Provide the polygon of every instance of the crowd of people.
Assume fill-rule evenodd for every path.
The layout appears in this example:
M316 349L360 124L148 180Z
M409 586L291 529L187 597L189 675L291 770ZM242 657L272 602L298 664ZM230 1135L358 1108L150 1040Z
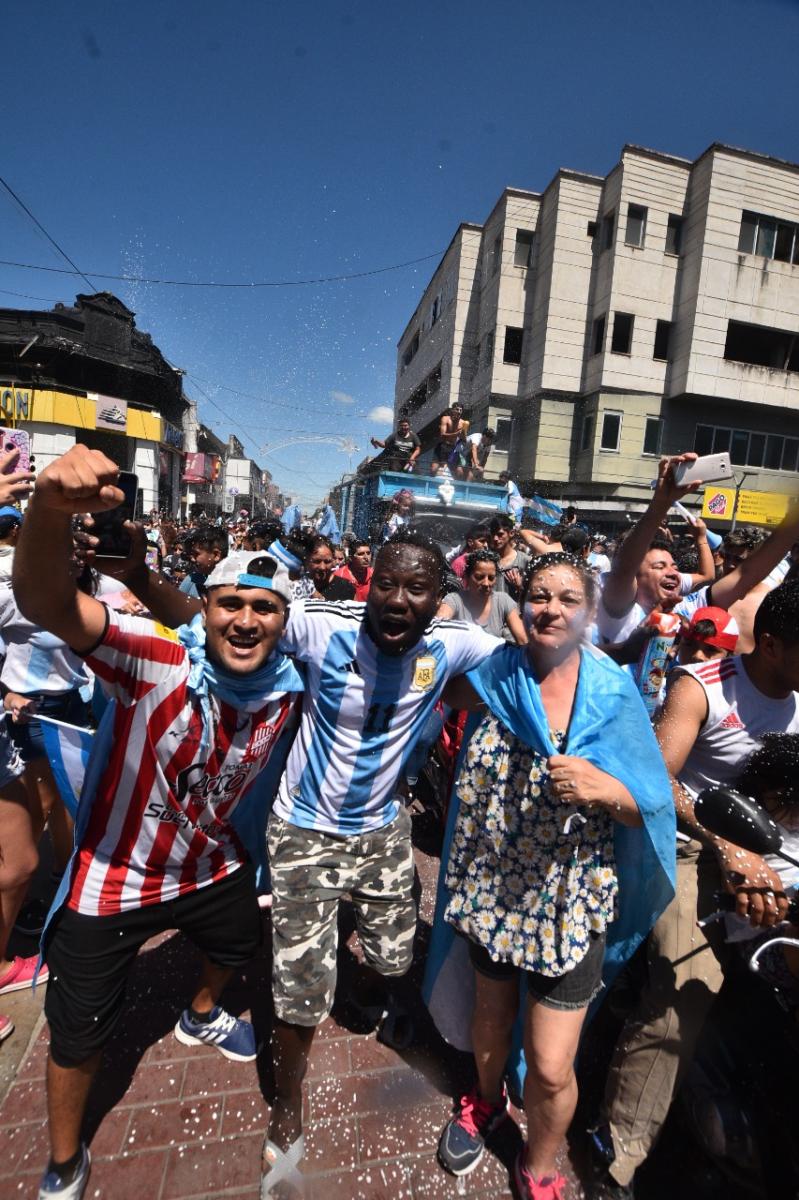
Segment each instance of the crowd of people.
M732 952L784 928L792 885L771 862L702 828L693 801L709 785L738 785L757 795L789 839L799 834L792 764L799 744L799 515L764 536L749 528L711 539L701 519L674 525L670 510L686 495L674 472L691 454L664 458L647 512L613 540L596 534L568 509L556 529L526 528L509 512L474 525L448 555L414 527L413 495L396 495L377 545L260 520L190 526L154 519L130 526L131 552L118 560L97 557L91 516L121 503L115 464L79 444L38 475L16 472L13 452L0 465L0 628L5 719L0 731L0 994L33 985L38 960L4 957L48 829L58 889L44 925L40 971L50 1032L47 1074L50 1152L39 1196L81 1200L91 1168L81 1129L90 1089L123 1010L126 982L137 952L153 934L177 928L203 953L199 978L175 1024L175 1038L247 1063L259 1054L252 1026L223 1008L224 986L255 955L265 927L271 937L274 1095L263 1150L261 1197L302 1182L304 1078L314 1034L335 1003L339 903L350 899L365 963L359 1006L399 1023L393 982L411 967L417 921L407 777L447 716L468 713L448 808L438 899L423 994L446 1039L474 1053L475 1079L439 1136L438 1162L455 1177L472 1172L518 1095L527 1133L513 1171L521 1200L557 1200L565 1194L557 1163L577 1105L576 1055L590 1006L637 951L646 976L615 1047L592 1128L591 1195L633 1196L634 1178L659 1136ZM60 796L40 737L47 719L96 729L74 824ZM455 407L443 415L434 462L460 478L481 478L492 431L473 436ZM772 966L788 1003L799 1004L799 961L780 946ZM419 449L405 421L385 448L412 468ZM724 889L734 898L725 942L720 923L700 924ZM651 618L675 617L668 636Z

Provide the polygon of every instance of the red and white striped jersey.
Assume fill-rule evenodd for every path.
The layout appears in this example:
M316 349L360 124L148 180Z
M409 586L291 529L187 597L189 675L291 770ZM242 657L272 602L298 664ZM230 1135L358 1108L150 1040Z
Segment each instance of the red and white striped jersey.
M257 711L246 711L211 697L214 728L204 748L200 704L187 690L190 664L186 650L161 627L161 637L152 622L109 611L107 628L100 643L86 658L106 694L117 702L109 760L98 786L86 831L73 863L68 907L88 915L106 915L166 901L215 882L241 866L246 854L228 819L246 788L266 765L281 733L296 720L299 694L287 693L266 697Z
M708 703L708 715L682 770L678 779L694 796L707 787L718 785L727 786L734 785L748 756L758 748L765 733L773 732L799 733L799 694L791 693L784 699L770 698L758 690L750 680L742 657L738 655L675 669L693 676L703 688Z

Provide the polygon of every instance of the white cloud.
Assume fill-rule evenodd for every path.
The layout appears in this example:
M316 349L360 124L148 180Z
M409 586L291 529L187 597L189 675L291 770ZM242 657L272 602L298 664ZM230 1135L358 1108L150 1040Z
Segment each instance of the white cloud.
M394 414L393 409L387 406L376 406L368 413L368 420L376 424L393 424Z
M332 390L330 393L330 398L335 401L342 404L349 405L354 403L354 397L348 393L338 390Z

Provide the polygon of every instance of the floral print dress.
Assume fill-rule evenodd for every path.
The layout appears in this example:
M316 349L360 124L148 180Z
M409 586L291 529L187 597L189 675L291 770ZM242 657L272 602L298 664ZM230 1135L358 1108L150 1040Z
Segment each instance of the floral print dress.
M614 920L618 888L613 847L613 821L608 811L567 805L550 794L546 759L519 741L495 716L487 715L472 735L456 785L459 806L445 878L450 895L444 918L472 940L483 946L495 961L510 962L525 970L557 978L575 967L589 950L591 932L600 933ZM551 736L560 753L566 736L558 731Z

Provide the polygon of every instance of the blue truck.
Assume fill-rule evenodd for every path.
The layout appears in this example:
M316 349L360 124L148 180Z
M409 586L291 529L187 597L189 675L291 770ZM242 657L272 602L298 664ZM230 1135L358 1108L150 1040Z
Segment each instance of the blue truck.
M404 472L386 471L364 476L357 476L341 485L338 519L342 531L352 530L359 536L376 543L380 542L383 526L391 510L391 499L401 490L411 491L414 499L413 527L423 530L446 551L462 543L467 530L475 523L488 520L498 513L506 511L506 493L504 488L496 485L458 480L443 476L425 476Z

